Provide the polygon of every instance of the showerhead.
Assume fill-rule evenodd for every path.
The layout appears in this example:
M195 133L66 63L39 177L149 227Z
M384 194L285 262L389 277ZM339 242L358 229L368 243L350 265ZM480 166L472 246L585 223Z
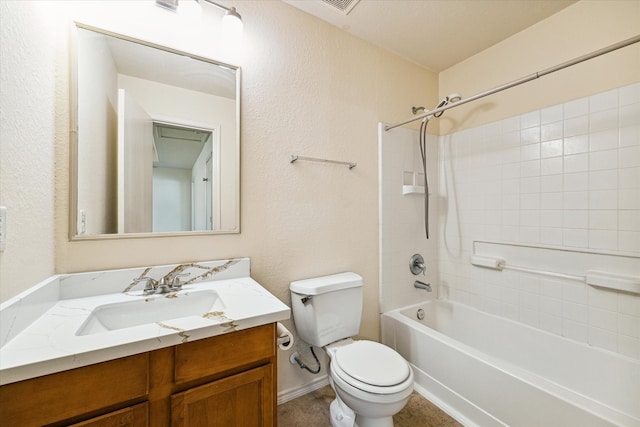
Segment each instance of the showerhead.
M455 93L449 95L444 97L436 107L435 109L443 107L449 104L450 103L454 103L460 101L462 98L459 94ZM444 112L445 111L442 111L433 115L436 117L441 117Z
M445 98L448 98L448 102L450 103L454 103L459 101L462 99L461 95L457 93L454 93L449 95Z
M459 101L463 98L458 93L453 93L449 95L444 97L440 102L434 109L440 108L445 106L450 103L454 103ZM413 106L412 108L412 112L415 116L419 111L428 112L423 106L418 107ZM445 112L440 112L433 115L435 117L439 117Z

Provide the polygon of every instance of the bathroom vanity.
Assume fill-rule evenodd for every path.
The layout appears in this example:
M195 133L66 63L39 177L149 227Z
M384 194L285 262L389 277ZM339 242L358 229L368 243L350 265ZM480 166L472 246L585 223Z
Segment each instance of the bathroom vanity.
M275 426L277 389L276 356L276 322L289 318L289 308L249 277L249 259L197 263L198 275L185 283L182 290L172 295L142 295L124 282L125 292L86 295L90 286L76 286L92 278L91 292L107 291L108 283L122 283L119 278L128 277L128 282L139 276L159 278L177 270L194 272L194 266L171 266L92 273L59 277L2 305L0 319L5 326L10 321L18 331L2 326L3 343L0 352L0 424L14 426L68 425L81 426ZM107 323L108 318L102 318L101 327L85 328L105 307L120 308L119 298L129 298L125 305L147 300L150 308L159 301L175 301L190 293L216 293L215 311L127 327ZM50 301L44 314L25 319L36 305L43 306L46 292L61 295L59 302ZM141 313L136 318L145 318L144 307L133 306ZM173 307L160 306L170 314Z
M193 425L222 426L275 426L276 377L275 323L143 353L5 385L0 388L0 419L4 425L35 426L54 424L85 426L188 426Z

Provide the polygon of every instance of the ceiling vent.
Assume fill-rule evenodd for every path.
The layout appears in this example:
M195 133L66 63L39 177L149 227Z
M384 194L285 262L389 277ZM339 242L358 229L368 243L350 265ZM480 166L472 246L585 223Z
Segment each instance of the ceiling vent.
M339 11L345 15L349 14L352 10L358 3L361 0L321 0L321 2L329 6L333 9Z

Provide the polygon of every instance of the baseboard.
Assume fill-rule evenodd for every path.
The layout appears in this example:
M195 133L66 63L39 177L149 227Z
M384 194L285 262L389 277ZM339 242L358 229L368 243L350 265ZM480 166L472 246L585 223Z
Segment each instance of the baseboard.
M277 404L280 405L296 398L304 395L319 389L329 384L327 375L323 375L323 376L316 379L306 385L282 391L278 393Z

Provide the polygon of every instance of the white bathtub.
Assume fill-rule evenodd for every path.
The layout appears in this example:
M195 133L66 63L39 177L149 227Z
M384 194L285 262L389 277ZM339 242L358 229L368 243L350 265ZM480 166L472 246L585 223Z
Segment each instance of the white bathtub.
M383 342L394 348L413 365L416 378L416 389L467 426L560 427L617 426L640 426L640 361L579 343L506 319L479 311L465 305L446 301L433 301L382 314ZM425 317L421 322L416 315L419 308L424 310Z

